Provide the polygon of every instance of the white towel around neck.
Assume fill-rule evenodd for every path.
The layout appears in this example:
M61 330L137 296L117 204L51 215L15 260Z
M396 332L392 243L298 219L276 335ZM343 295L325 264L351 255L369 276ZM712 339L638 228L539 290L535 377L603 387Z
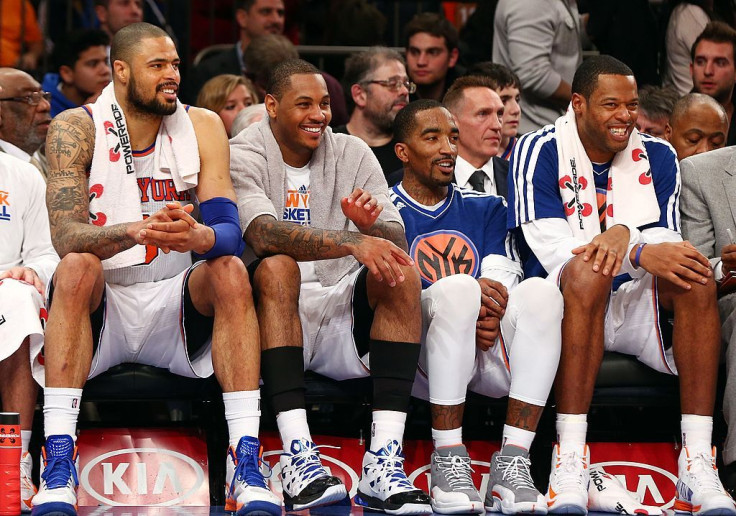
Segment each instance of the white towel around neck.
M95 103L90 106L95 127L95 144L89 180L90 205L90 223L101 227L133 222L142 219L140 196L133 160L133 153L124 113L115 96L113 82L103 90ZM197 141L192 122L183 105L177 99L177 108L172 115L164 116L155 142L153 178L158 179L172 179L178 193L197 186L200 163ZM143 263L145 259L145 246L136 245L131 248L103 261L103 269L116 269Z
M569 107L567 113L555 121L558 156L559 186L568 222L575 236L589 241L601 232L592 164L579 137L574 111ZM634 128L630 136L627 146L623 151L616 153L611 164L606 201L607 206L606 229L618 224L624 224L630 227L638 227L658 221L660 217L660 209L652 180L652 176L646 151L638 131Z

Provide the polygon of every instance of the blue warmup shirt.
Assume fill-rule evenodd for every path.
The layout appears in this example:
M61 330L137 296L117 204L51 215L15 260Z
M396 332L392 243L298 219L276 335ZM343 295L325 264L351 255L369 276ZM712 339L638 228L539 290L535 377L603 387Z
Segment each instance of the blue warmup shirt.
M411 256L420 272L424 289L441 278L455 274L467 274L476 278L480 277L484 258L491 255L499 255L518 262L518 257L512 236L506 230L507 208L502 197L460 188L453 184L449 185L447 198L435 207L427 207L417 203L404 191L401 183L390 189L390 197L403 219Z
M514 231L520 241L519 246L524 266L525 277L546 277L547 273L524 241L520 225L533 220L548 218L560 218L566 220L559 184L557 143L554 125L522 136L514 147L509 166L508 228ZM655 223L639 227L639 231L653 227L665 227L679 233L679 202L680 186L679 167L674 149L664 140L640 133L645 151L644 158L649 160L656 195L660 209L660 219ZM593 165L596 187L600 203L600 194L607 191L609 163Z

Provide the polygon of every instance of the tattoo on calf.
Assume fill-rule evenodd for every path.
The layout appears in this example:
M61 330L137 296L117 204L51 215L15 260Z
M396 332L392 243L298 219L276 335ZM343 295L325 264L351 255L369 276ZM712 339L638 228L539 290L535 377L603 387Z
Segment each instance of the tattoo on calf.
M462 421L464 404L458 405L439 405L431 404L432 427L438 430L443 430L459 428L462 426Z

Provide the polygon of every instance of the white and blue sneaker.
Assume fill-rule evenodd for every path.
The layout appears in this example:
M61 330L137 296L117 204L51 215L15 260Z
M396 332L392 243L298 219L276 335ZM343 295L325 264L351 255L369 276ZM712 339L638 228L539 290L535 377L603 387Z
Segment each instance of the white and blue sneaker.
M399 515L406 514L410 515L431 514L432 510L430 497L423 491L415 487L408 479L403 467L404 459L401 446L397 440L391 440L382 448L376 452L367 451L364 456L362 466L362 472L355 500L356 505L362 506L372 510Z
M244 436L240 440L236 449L231 446L228 450L226 465L226 500L225 511L234 512L238 516L252 515L257 516L277 516L282 514L281 500L270 490L260 469L262 462L260 458L260 442L256 437Z
M302 438L302 439L292 441L288 452L284 452L280 457L280 461L284 503L287 511L297 511L336 503L347 498L347 491L340 479L329 474L323 466L320 459L318 448L314 443Z
M716 450L714 446L710 451L696 452L683 445L678 461L679 476L677 484L677 497L674 507L676 513L690 513L696 516L736 516L736 506L733 500L724 489L719 477L716 467Z
M38 493L33 498L32 505L32 516L40 516L52 514L56 515L77 516L78 454L73 438L69 435L54 435L48 437L42 451L41 479Z

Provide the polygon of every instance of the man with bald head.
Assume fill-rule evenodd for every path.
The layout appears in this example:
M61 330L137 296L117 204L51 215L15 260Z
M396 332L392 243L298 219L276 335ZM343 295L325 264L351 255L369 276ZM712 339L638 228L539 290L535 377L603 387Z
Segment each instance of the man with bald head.
M0 68L0 86L3 90L0 94L0 104L2 108L2 119L0 123L0 150L35 166L46 179L47 173L47 160L42 150L51 119L50 114L50 93L42 91L38 82L25 72L12 68Z
M675 149L679 161L694 155L725 147L728 130L728 119L725 109L714 99L707 95L696 93L691 93L681 98L676 104L665 130L665 137Z

